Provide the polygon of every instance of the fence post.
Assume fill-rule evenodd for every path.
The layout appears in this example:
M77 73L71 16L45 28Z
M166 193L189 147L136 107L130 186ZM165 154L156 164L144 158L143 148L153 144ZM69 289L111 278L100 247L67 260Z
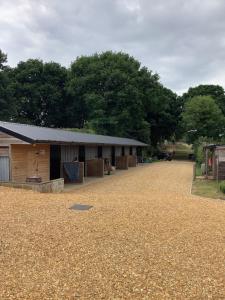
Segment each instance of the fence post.
M196 178L196 163L194 163L193 166L193 180L197 179Z

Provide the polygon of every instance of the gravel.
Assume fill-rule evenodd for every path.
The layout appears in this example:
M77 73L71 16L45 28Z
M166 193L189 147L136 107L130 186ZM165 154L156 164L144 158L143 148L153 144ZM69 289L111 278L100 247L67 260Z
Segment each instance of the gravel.
M63 299L209 299L225 299L225 201L201 198L190 194L192 175L192 163L180 162L160 162L132 169L117 176L111 176L106 180L85 187L70 193L58 194L39 194L34 192L0 187L0 299ZM75 202L94 206L89 211L77 211L69 209Z

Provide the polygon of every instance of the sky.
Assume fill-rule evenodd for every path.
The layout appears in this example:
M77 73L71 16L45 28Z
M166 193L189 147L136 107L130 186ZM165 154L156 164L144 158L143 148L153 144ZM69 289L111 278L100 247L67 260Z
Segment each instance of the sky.
M68 67L73 60L82 55L88 55L109 50L126 52L133 56L149 69L159 74L161 83L181 95L189 88L201 84L218 84L225 87L225 0L112 0L0 0L0 49L8 55L8 64L13 67L20 61L24 61L30 58L38 58L44 61L54 61Z

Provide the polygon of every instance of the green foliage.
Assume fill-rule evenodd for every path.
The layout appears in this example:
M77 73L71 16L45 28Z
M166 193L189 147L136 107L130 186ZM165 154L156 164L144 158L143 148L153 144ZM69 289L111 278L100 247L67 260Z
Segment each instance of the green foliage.
M56 127L61 127L64 121L65 116L64 114L64 110L66 102L64 89L67 76L67 70L58 64L52 62L48 63L44 63L40 60L35 60L29 60L25 62L20 62L13 71L14 82L13 86L14 92L14 96L17 102L17 107L18 113L17 120L21 122L32 123L30 124L41 125Z
M1 51L1 48L0 51L0 70L2 70L6 68L5 64L7 63L7 55Z
M222 181L220 184L220 191L225 194L225 181Z
M204 146L208 144L209 143L211 142L205 137L200 137L196 140L195 141L193 145L194 154L195 158L197 164L199 165L204 162L204 154L203 150Z
M204 160L204 154L202 145L198 145L198 146L195 151L195 155L196 161L198 164L202 164Z
M201 176L202 174L201 165L200 164L196 164L195 169L195 176Z
M188 141L192 143L196 141L200 137L207 137L213 139L219 139L221 134L224 132L225 123L225 119L221 110L215 102L213 98L209 96L196 96L189 100L185 105L183 115L182 113L184 128L185 128Z
M153 73L145 68L141 68L138 61L126 54L120 53L105 52L101 54L97 54L87 57L81 57L72 63L69 73L69 79L67 87L67 91L71 100L70 117L71 122L73 122L75 127L82 128L88 123L90 128L94 129L98 133L136 138L143 141L156 145L159 141L172 135L175 131L179 120L180 108L176 94L160 85L158 75Z
M210 96L213 98L224 114L225 114L225 93L223 87L222 87L218 85L199 85L199 86L191 88L189 88L188 92L183 94L182 99L183 102L185 103L195 96Z
M155 84L154 89L152 86L152 91L147 93L146 94L144 102L145 104L145 110L147 113L147 118L151 125L151 143L155 146L160 142L165 141L163 140L168 139L172 136L175 135L177 131L178 125L181 119L181 105L180 100L175 93L159 84Z
M7 60L7 55L5 54L0 50L0 120L5 120L5 121L13 119L16 113L16 107L14 103L12 85L11 69L10 68L6 66Z
M139 138L140 140L149 141L150 135L150 126L145 117L145 112L143 106L143 91L140 82L143 71L140 67L140 63L128 55L123 53L118 53L106 52L101 54L97 54L87 57L81 57L72 63L69 73L69 79L67 89L70 99L75 99L71 102L70 117L72 122L76 122L75 126L81 128L88 122L90 127L99 133L104 134ZM155 80L155 76L148 72L148 81Z

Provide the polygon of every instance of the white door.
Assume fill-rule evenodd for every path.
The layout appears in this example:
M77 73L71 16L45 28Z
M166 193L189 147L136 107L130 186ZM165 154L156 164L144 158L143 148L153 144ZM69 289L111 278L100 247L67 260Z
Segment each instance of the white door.
M0 181L9 181L9 157L7 156L0 156Z

